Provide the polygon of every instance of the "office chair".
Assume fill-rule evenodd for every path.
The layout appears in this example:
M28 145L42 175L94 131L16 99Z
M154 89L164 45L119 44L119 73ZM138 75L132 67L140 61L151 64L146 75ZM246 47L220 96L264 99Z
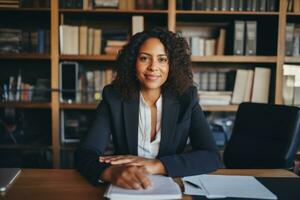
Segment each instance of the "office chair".
M238 109L232 135L224 151L224 163L226 168L284 168L288 169L293 167L293 162L298 148L300 137L300 108L292 106L275 105L256 103L241 103Z

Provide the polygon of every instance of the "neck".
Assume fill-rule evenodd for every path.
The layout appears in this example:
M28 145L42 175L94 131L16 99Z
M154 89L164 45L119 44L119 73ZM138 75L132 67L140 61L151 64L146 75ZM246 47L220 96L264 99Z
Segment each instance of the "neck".
M144 99L149 106L151 106L155 105L156 102L159 98L161 93L161 89L159 88L160 89L150 90L143 90L142 88L141 92L143 96Z

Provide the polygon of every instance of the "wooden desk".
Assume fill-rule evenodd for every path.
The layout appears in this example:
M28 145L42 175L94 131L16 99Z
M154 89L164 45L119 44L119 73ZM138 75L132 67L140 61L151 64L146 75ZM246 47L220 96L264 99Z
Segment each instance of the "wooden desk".
M56 199L73 200L82 199L80 200L89 199L102 199L103 195L105 191L105 186L95 187L89 184L78 172L74 170L52 169L23 169L19 176L4 195L0 199L6 199L10 200L14 199L23 200L30 200L41 199L45 200ZM297 177L296 175L288 171L280 169L262 170L264 169L256 170L237 170L221 169L213 173L215 174L238 175L250 175L258 177ZM184 198L186 200L191 199L191 197L185 195Z

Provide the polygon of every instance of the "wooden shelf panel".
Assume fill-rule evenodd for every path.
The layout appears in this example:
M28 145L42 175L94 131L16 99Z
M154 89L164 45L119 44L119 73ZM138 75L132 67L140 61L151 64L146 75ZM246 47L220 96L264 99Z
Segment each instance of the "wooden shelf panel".
M60 9L59 12L62 13L116 13L121 14L119 13L132 14L166 14L169 12L166 10L127 10L109 9L89 9L85 10L81 9Z
M276 63L277 59L277 57L275 56L192 56L191 58L192 62L218 62L241 63Z
M115 61L116 57L116 55L60 55L60 60L70 60L87 61Z
M98 103L94 103L78 104L73 103L75 104L73 104L61 103L60 106L61 109L83 109L92 110L97 108Z
M300 65L300 57L285 57L285 62L288 63L295 63L295 64L299 63Z
M61 103L60 106L61 109L92 109L96 109L98 104L94 103L88 104L71 104ZM219 106L206 106L204 105L200 107L202 107L204 111L226 111L233 112L237 111L238 105Z
M279 14L279 12L257 12L239 11L210 11L192 10L178 10L177 9L176 14L195 14L204 15L247 15L264 16L278 16Z
M13 150L14 149L29 150L33 150L48 149L52 149L52 146L46 145L30 145L32 144L23 145L7 144L1 144L0 147L0 149L9 149Z
M6 59L11 60L50 60L50 55L48 54L37 54L23 53L25 54L21 53L23 54L0 54L0 60L8 60Z
M204 111L219 112L236 112L238 108L238 105L229 105L223 106L211 105L207 106L209 105L203 105L201 106L203 110Z
M8 107L19 108L28 108L32 109L30 108L37 109L46 109L51 108L51 103L49 102L43 103L45 102L0 102L0 108Z
M0 8L0 12L5 11L21 12L49 12L50 15L50 8Z
M287 11L287 16L300 16L300 13L288 12Z

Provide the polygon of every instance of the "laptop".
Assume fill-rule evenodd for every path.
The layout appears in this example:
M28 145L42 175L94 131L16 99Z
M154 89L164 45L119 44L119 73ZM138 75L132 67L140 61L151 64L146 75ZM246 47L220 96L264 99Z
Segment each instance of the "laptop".
M20 174L21 170L20 168L0 168L0 192L5 192L9 186L16 178L19 174Z

